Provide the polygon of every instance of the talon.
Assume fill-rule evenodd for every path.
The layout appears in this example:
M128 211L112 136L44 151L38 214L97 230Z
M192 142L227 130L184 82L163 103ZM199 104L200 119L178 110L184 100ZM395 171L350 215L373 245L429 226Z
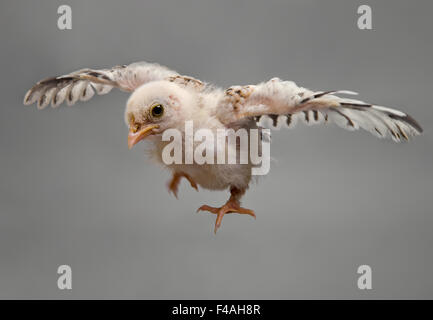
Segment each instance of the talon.
M177 199L178 197L178 188L181 178L184 177L188 180L192 188L193 188L197 191L199 191L196 182L188 175L184 173L180 172L181 173L178 172L174 173L172 178L170 182L169 180L168 186L169 192L173 193L173 194Z
M169 193L172 193L178 200L178 188L179 180L176 180L174 177L168 184Z
M195 189L198 193L198 190L199 192L198 187L194 180L193 180L188 176L186 177L189 182L190 182L191 187Z
M246 214L256 218L256 216L253 210L248 209L241 207L240 207L239 203L236 199L230 198L223 206L218 208L216 207L212 207L207 205L203 205L197 209L197 212L202 211L207 211L217 215L216 221L215 222L215 226L214 230L215 234L220 227L222 222L223 216L226 214L235 213L242 214Z
M189 182L192 188L196 189L198 192L198 187L196 183L190 176L186 174L182 174L182 176L186 178Z
M208 211L215 214L218 214L218 210L219 212L220 208L213 207L206 205L202 205L202 206L198 208L196 212L198 213L200 211Z
M240 206L237 213L250 215L251 216L256 219L256 216L253 210L248 209L241 207Z
M219 214L218 212L217 218L215 224L214 233L215 235L217 231L221 225L222 219L224 215L223 211L222 213L221 211Z

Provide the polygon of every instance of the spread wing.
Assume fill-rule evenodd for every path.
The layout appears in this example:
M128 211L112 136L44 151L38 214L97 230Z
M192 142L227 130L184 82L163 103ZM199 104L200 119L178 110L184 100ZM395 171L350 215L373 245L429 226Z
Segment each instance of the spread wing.
M230 87L226 92L217 109L217 115L222 122L227 124L239 121L245 118L253 118L259 125L277 128L283 126L292 127L300 120L308 124L313 124L333 122L342 127L351 130L362 128L379 137L390 137L395 141L408 140L410 136L419 135L422 131L420 125L410 116L400 111L382 106L374 105L353 99L339 97L335 94L357 94L350 91L336 91L314 92L298 86L292 81L281 81L277 77L267 82L256 85Z
M124 91L131 92L143 84L148 82L166 79L172 77L177 77L178 73L158 64L139 62L128 65L117 66L110 69L102 69L98 70L92 69L82 69L66 75L46 79L38 82L27 92L24 98L24 104L29 105L36 102L39 109L45 108L50 102L52 107L56 107L66 100L68 105L73 105L79 100L86 101L92 98L95 92L100 95L110 92L113 87L118 88Z

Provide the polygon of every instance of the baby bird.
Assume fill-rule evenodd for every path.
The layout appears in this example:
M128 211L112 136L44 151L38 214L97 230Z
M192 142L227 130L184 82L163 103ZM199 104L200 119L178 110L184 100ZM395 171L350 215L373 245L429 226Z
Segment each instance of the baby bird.
M125 121L129 128L128 141L129 148L144 140L149 140L151 147L151 155L161 164L171 170L172 178L168 185L169 190L177 197L178 186L182 178L187 179L192 187L198 190L198 186L211 190L230 190L230 199L222 207L201 206L197 211L203 210L216 214L215 233L220 226L224 215L228 213L246 214L255 217L254 211L240 206L240 200L248 188L251 180L254 166L250 159L245 163L237 163L218 164L193 162L186 164L184 152L181 163L167 163L163 158L164 149L171 142L162 138L167 129L177 129L181 136L181 145L185 146L186 140L185 122L193 121L193 130L207 129L213 131L233 129L252 129L292 127L299 121L311 124L333 122L342 127L351 130L362 128L381 138L390 137L397 142L422 133L422 128L412 117L398 110L366 103L358 100L340 97L335 94L356 94L350 91L322 91L316 92L297 86L294 82L281 80L277 78L256 85L234 86L224 90L188 76L181 75L176 72L158 64L141 62L127 65L117 66L110 69L83 69L69 74L40 81L27 92L24 99L24 105L30 105L37 101L37 108L42 109L51 103L52 107L56 107L66 100L67 105L74 105L78 100L87 101L95 94L106 94L114 87L131 93L126 105ZM266 141L266 136L261 133L261 139ZM193 148L197 148L197 142L193 142ZM239 150L239 141L234 147Z

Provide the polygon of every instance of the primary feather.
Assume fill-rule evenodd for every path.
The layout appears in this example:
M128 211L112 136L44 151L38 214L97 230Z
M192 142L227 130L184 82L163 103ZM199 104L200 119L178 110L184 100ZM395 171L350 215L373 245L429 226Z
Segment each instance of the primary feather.
M410 136L422 134L422 128L413 118L401 111L386 107L366 103L362 101L336 96L338 94L352 95L357 93L344 90L336 91L314 92L298 86L293 82L275 78L267 82L256 85L231 87L226 92L222 107L221 118L227 123L234 119L238 120L245 117L253 117L258 124L273 128L278 128L282 126L293 127L300 119L307 124L319 124L331 121L344 128L350 130L364 129L381 138L390 137L397 142L404 140L408 140Z

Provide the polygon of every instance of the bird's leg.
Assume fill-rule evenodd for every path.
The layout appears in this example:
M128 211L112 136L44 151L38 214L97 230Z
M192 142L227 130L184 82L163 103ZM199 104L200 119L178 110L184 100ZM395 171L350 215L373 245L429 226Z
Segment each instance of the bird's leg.
M229 199L223 206L219 207L212 207L207 205L203 205L196 211L208 211L217 215L214 232L216 233L218 229L221 225L222 219L225 214L232 213L247 214L255 218L255 214L253 210L247 209L240 206L240 202L239 200L246 190L240 190L234 187L230 188L231 195Z
M182 177L186 178L190 183L191 187L197 190L198 192L198 187L196 183L188 174L181 172L175 172L173 175L171 180L169 181L168 186L169 192L172 192L177 199L178 188L180 181Z

